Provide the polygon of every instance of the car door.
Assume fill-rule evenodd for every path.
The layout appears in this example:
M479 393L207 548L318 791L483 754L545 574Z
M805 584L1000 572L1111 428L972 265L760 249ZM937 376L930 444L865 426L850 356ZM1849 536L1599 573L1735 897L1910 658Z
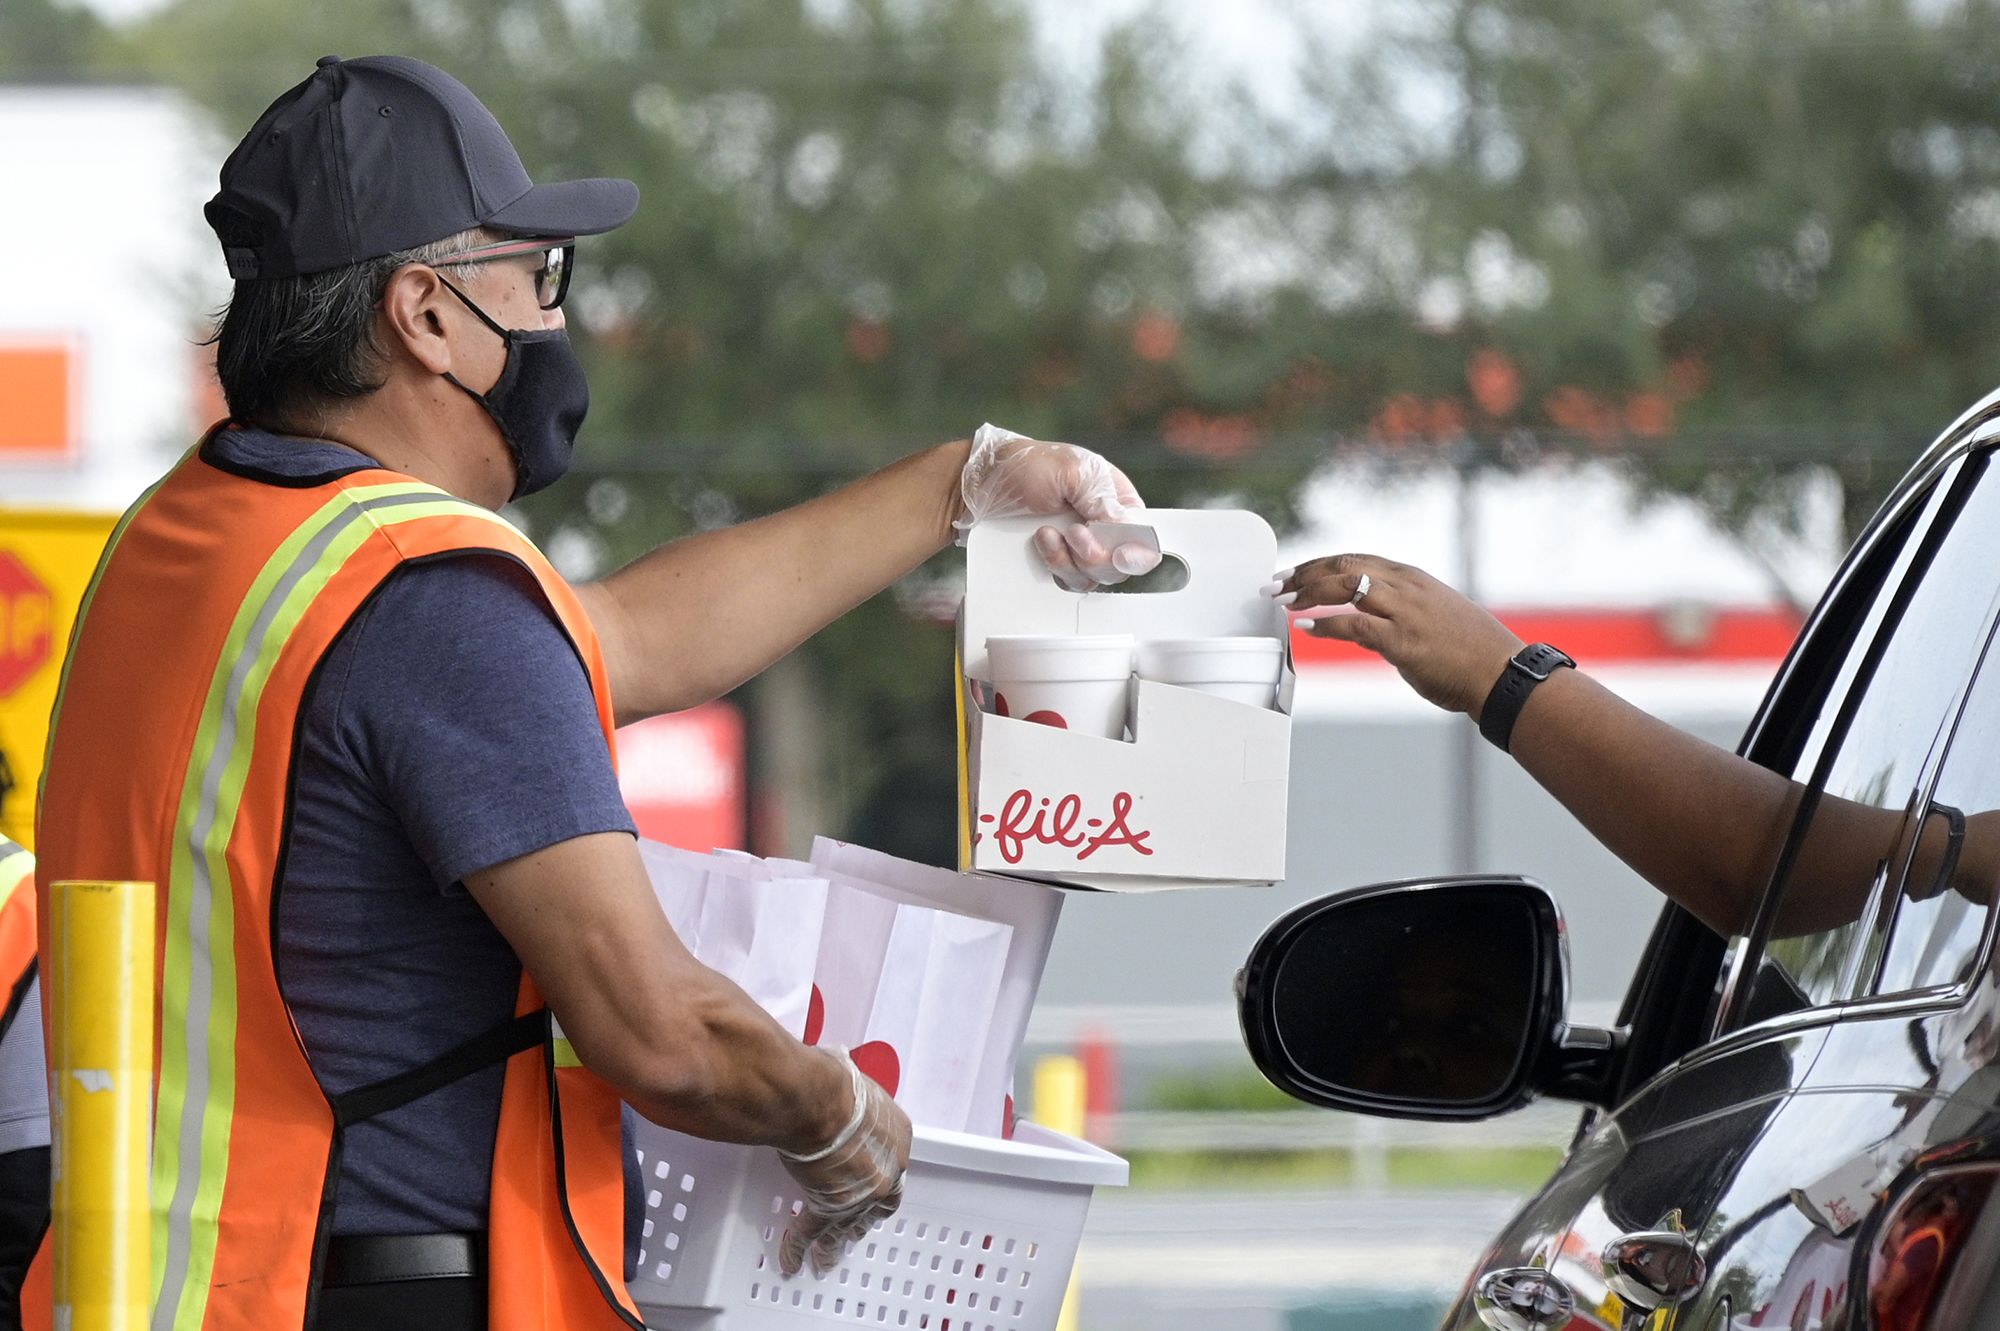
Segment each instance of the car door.
M1625 1327L1630 1310L1605 1280L1603 1256L1609 1246L1628 1236L1663 1229L1689 1235L1719 1269L1683 1311L1697 1328L1753 1304L1732 1298L1738 1267L1759 1262L1760 1245L1744 1243L1743 1226L1768 1203L1768 1181L1742 1182L1772 1160L1800 1088L1810 1084L1873 936L1866 924L1841 924L1769 944L1752 936L1722 944L1676 911L1667 912L1628 1004L1632 1064L1644 1080L1610 1111L1587 1117L1573 1150L1557 1174L1498 1239L1478 1270L1541 1265L1563 1281L1577 1301L1576 1326ZM1810 795L1799 804L1792 840L1808 841L1819 809L1860 802L1892 830L1929 761L1941 724L1953 712L1982 638L1905 635L1906 620L1938 627L1955 621L1923 589L1941 559L1971 563L1979 552L1953 542L1958 516L1975 493L2000 507L2000 483L1980 487L1965 452L1936 452L1860 542L1795 650L1745 743L1748 757L1792 776ZM1760 917L1777 918L1798 860L1776 870ZM1940 667L1925 673L1914 658L1925 641L1936 650ZM1989 618L1995 578L1989 573L1976 618ZM1854 914L1861 918L1874 877L1863 872ZM1476 1326L1469 1303L1463 1302L1446 1325ZM1658 1328L1675 1324L1670 1307L1646 1324ZM1941 664L1956 651L1957 673Z
M1839 714L1828 720L1823 802L1802 817L1808 835L1834 836L1853 862L1846 874L1805 852L1768 894L1762 924L1769 937L1745 942L1743 969L1786 981L1804 1002L1799 1011L1766 1019L1768 1028L1824 1027L1819 1054L1740 1163L1698 1232L1708 1280L1674 1325L1695 1331L1774 1326L1800 1331L1843 1325L1866 1295L1866 1247L1883 1196L1906 1187L1913 1172L1978 1153L1997 1099L1992 1080L1994 985L1988 940L2000 793L2000 655L1994 651L1995 610L2000 610L2000 462L1981 448L1951 478L1929 558L1920 560ZM1842 896L1854 882L1867 884L1858 909L1804 930L1783 924L1799 905Z

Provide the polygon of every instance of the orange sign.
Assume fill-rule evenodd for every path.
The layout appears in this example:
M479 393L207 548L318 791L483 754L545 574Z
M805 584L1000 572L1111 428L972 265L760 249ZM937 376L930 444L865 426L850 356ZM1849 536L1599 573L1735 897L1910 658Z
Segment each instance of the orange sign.
M50 590L8 550L0 550L0 699L17 691L49 659L53 608Z
M61 456L76 452L75 359L71 344L61 340L40 341L11 338L0 342L0 401L8 405L0 417L0 459L12 456Z

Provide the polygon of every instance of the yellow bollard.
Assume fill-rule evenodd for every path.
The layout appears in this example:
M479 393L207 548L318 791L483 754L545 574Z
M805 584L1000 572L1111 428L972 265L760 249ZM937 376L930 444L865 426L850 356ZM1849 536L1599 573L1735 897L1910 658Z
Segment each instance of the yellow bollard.
M1083 1138L1086 1128L1087 1082L1083 1065L1079 1059L1065 1055L1051 1055L1038 1060L1033 1071L1033 1120L1045 1127L1072 1137ZM1079 1263L1073 1270L1057 1325L1057 1331L1076 1331L1080 1284Z
M152 1087L155 887L149 882L61 881L51 884L51 974L47 977L52 1039L50 1054L54 1096L53 1211L54 1325L74 1331L142 1331L150 1321L151 1281L150 1163Z

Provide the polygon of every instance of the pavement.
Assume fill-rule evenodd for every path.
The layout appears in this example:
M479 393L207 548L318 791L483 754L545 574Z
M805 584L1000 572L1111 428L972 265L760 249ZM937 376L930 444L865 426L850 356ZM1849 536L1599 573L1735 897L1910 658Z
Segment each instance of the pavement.
M1427 1331L1464 1283L1487 1244L1520 1203L1514 1195L1491 1192L1345 1193L1122 1192L1101 1189L1094 1198L1079 1260L1082 1288L1077 1331L1293 1331L1304 1326L1398 1326ZM1316 1319L1301 1310L1320 1309Z

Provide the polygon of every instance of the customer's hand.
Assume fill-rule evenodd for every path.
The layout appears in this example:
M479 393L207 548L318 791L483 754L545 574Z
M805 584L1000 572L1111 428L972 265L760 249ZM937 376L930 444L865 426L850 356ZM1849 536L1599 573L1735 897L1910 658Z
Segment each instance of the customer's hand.
M837 1265L845 1245L865 1233L872 1224L894 1213L901 1201L903 1176L908 1164L912 1130L908 1117L874 1081L861 1073L844 1050L828 1051L845 1065L853 1100L845 1128L825 1147L800 1154L779 1151L781 1161L803 1192L803 1210L793 1217L780 1246L780 1269L786 1276L797 1273L809 1252L815 1272L823 1274Z
M961 515L955 523L962 531L981 520L1020 516L1072 515L1080 521L1042 527L1035 534L1035 547L1051 571L1071 590L1084 591L1153 570L1162 558L1157 550L1135 542L1108 549L1085 523L1125 521L1130 510L1143 509L1143 501L1126 475L1099 454L1069 444L1031 440L988 424L975 433L971 453L961 476Z
M1356 643L1383 656L1423 698L1447 710L1465 713L1476 720L1489 692L1523 642L1487 611L1423 571L1369 555L1346 554L1309 561L1279 578L1272 589L1295 620L1316 636Z

